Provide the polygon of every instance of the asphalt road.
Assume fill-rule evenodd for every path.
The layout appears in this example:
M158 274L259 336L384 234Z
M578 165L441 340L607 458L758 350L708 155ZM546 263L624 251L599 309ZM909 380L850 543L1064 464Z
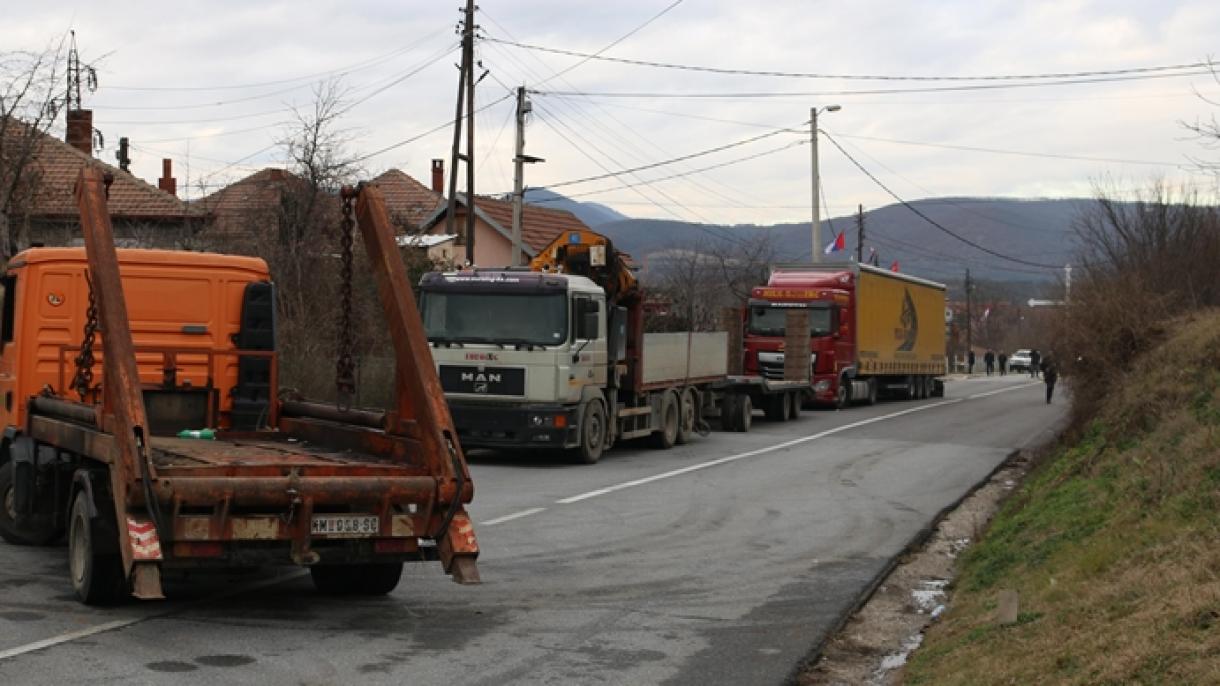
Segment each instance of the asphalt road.
M92 610L76 603L67 580L64 548L18 548L0 542L0 684L138 683L384 684L778 684L786 679L872 580L941 509L960 498L1014 450L1043 439L1063 417L1064 404L1045 405L1041 384L1019 375L950 381L945 398L803 414L797 421L773 424L758 420L750 434L715 433L667 452L632 446L616 448L596 466L575 466L556 459L520 460L489 454L471 458L477 493L472 509L482 550L480 586L456 586L433 563L410 567L390 597L349 599L316 595L307 577L292 569L195 578L170 586L171 601Z

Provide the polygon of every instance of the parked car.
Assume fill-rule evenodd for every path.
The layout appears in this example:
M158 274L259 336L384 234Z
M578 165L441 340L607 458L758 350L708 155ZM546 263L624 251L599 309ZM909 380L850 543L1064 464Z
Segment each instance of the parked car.
M1008 359L1008 369L1015 372L1018 371L1025 372L1029 372L1032 363L1031 356L1031 350L1027 349L1021 349L1014 352Z

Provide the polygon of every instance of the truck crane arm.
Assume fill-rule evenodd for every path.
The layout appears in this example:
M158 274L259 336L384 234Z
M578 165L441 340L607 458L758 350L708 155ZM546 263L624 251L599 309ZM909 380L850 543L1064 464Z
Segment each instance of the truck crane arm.
M631 270L628 255L615 249L610 239L603 235L587 229L575 229L562 232L538 253L530 262L528 266L531 271L579 275L589 278L606 290L607 302L612 305L629 306L640 299L642 295L637 281Z

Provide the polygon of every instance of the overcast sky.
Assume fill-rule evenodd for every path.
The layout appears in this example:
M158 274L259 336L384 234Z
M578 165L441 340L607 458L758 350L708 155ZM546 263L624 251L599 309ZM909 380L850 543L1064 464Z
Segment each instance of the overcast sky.
M1063 197L1088 195L1097 181L1132 189L1158 178L1215 188L1192 170L1191 157L1220 157L1200 146L1180 124L1217 113L1197 93L1220 102L1220 86L1208 75L1055 86L930 93L836 94L832 92L952 86L953 82L874 81L725 75L627 65L534 51L481 40L476 53L489 73L478 86L476 106L493 103L519 84L555 92L688 94L800 93L786 97L635 98L537 94L527 134L527 152L547 161L527 168L527 186L544 186L668 160L791 126L798 130L635 175L558 187L558 191L601 202L629 215L721 223L807 222L810 212L809 107L839 104L842 110L820 116L821 126L889 187L907 199L941 196ZM0 29L0 50L43 49L74 27L83 61L98 63L99 89L85 98L108 147L99 155L111 163L119 136L131 138L134 173L155 181L162 157L173 158L180 188L195 197L258 169L285 163L279 140L291 107L308 108L318 76L340 72L354 105L342 125L352 133L351 153L362 156L426 132L452 118L457 81L459 1L248 2L78 1L7 3ZM1220 56L1220 3L1214 0L997 2L959 1L684 0L663 13L674 1L480 0L481 36L591 54L636 30L603 56L738 70L903 76L973 76L1109 70L1192 63ZM506 99L477 115L477 192L512 190L512 99ZM893 202L823 137L819 147L825 202L834 216ZM395 166L428 184L430 159L449 157L450 128L366 159L368 176ZM959 146L1109 160L1079 160L982 152L932 146ZM642 182L726 163L720 169L651 184Z

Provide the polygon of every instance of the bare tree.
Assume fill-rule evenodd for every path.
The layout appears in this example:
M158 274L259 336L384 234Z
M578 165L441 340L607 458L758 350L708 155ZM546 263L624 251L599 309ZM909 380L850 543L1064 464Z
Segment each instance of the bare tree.
M39 187L39 176L35 160L38 147L57 117L63 103L64 91L60 91L65 40L61 37L58 44L41 52L16 51L0 52L0 251L5 261L19 250L22 235L28 228L27 212L36 198Z
M651 330L716 330L720 324L720 313L725 306L741 306L746 302L753 287L766 282L770 266L774 259L774 251L768 234L760 234L752 239L710 246L694 244L651 255L650 259L655 265L648 292L668 300L666 316L653 316L648 324Z
M1214 113L1208 119L1198 118L1193 123L1187 122L1181 122L1184 127L1197 135L1203 147L1209 150L1220 150L1220 122ZM1194 160L1201 169L1220 175L1220 161L1214 160ZM1220 65L1209 59L1208 63L1214 80L1220 85ZM1211 99L1196 90L1196 94L1200 99L1216 108L1220 108L1220 101Z

